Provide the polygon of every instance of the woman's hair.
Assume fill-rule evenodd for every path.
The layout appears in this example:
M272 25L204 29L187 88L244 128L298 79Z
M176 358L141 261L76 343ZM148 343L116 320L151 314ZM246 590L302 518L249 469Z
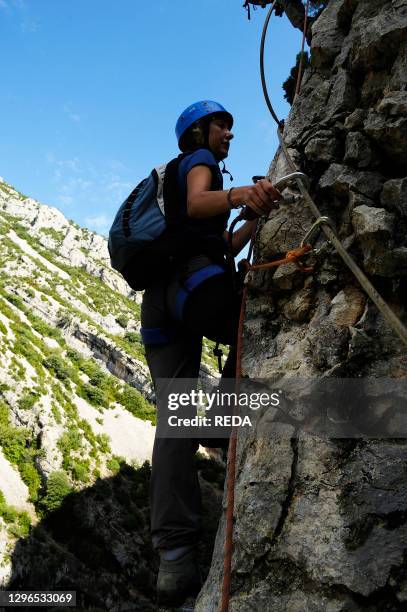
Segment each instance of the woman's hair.
M207 116L195 121L185 132L180 140L179 147L184 152L189 151L193 151L200 148L208 148L209 144L209 126L210 122L213 118L213 116Z

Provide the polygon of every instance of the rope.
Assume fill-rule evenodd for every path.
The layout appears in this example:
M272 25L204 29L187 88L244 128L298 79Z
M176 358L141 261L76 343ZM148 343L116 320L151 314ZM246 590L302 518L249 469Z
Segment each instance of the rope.
M226 516L222 589L220 612L228 612L230 597L231 575L231 568L233 548L233 528L234 500L236 469L237 433L237 428L232 428L228 451L227 471L226 475L227 487ZM241 369L241 362L243 335L243 328L246 310L247 296L247 289L245 285L243 289L237 336L236 357L236 382L235 387L236 397L240 389ZM250 261L252 255L257 227L257 222L253 224L252 232L248 254L248 260ZM232 223L229 230L229 245L230 251L232 254L232 247L233 231L236 224L240 219L240 215Z
M295 263L299 269L305 272L309 272L313 271L313 267L305 267L299 262L299 258L303 256L308 252L312 250L312 246L308 244L293 250L288 251L284 259L276 260L263 264L252 265L248 267L248 271L256 270L261 269L269 269L281 265L289 263Z
M223 570L223 575L220 612L228 612L230 599L232 553L233 553L233 534L236 467L237 441L237 429L235 426L232 430L229 443L227 469L226 479L227 483L226 506L226 517ZM248 255L248 259L240 262L246 267L246 271L271 268L288 263L294 263L304 272L310 272L313 268L305 268L298 260L313 248L309 244L287 252L286 257L269 263L253 265L249 263L252 254L257 226L257 222L253 228ZM240 391L243 330L247 300L247 286L243 289L238 328L236 355L236 377L235 392L237 397ZM229 231L230 244L234 226L239 217L234 222Z
M234 503L235 493L236 465L237 437L237 428L232 428L231 434L229 442L227 468L226 524L225 529L223 575L221 603L220 612L228 612L229 608L231 580L231 568L233 548ZM240 391L241 363L243 332L243 327L246 309L247 295L247 288L245 287L243 291L241 308L239 318L236 363L236 378L235 391L237 395Z
M300 61L297 79L296 88L296 96L300 93L302 77L303 61L304 52L306 35L309 9L310 1L311 0L307 0L304 18L304 24L301 50Z

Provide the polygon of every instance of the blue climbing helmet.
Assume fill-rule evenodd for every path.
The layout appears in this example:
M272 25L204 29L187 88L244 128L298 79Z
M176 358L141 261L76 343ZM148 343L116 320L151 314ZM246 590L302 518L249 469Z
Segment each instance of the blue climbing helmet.
M204 100L193 103L184 110L179 117L176 124L175 131L179 147L182 151L182 145L181 141L183 136L190 127L196 122L203 118L218 114L224 115L230 123L230 129L233 125L233 117L220 103L209 100Z

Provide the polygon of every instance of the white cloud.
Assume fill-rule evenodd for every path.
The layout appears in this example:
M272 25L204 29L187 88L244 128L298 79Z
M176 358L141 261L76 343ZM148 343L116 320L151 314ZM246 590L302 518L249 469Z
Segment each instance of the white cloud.
M122 172L129 171L129 169L122 161L116 160L112 159L114 160L108 160L106 163L107 168L111 171L114 172Z
M63 206L70 205L74 202L72 201L74 201L72 196L64 195L60 195L58 196L57 197L56 204L63 205Z
M20 24L20 25L22 32L27 33L34 33L38 31L40 26L39 27L39 22L29 19L24 19Z
M73 123L78 123L82 120L79 114L73 111L72 106L69 102L63 106L63 111Z
M263 143L269 145L274 144L277 138L276 133L276 129L274 124L272 121L260 120L262 121L257 121L255 125L257 130L260 132L262 139Z
M102 227L106 225L110 222L110 218L104 213L102 213L102 214L91 217L86 217L85 221L93 226L98 228Z
M97 232L101 234L107 234L112 222L112 219L104 213L95 216L87 217L85 219L85 223L87 227L92 230Z
M129 195L130 191L134 188L134 184L133 184L128 181L124 181L116 179L110 180L108 176L106 180L103 183L103 187L105 191L109 196L112 202L120 203L122 201Z
M123 190L123 189L127 190L131 188L132 187L132 183L125 181L114 180L109 183L109 182L105 184L106 189L110 191L119 190Z
M73 191L76 192L82 191L87 191L93 184L92 182L87 180L80 177L75 178L70 178L64 183L60 186L60 190L65 193L68 193Z
M81 171L78 158L72 158L74 159L58 160L55 162L58 167L65 169L71 170L72 172L79 173Z
M50 179L53 184L54 192L53 201L65 211L69 209L71 216L76 210L76 217L80 217L89 228L99 233L106 234L111 225L114 212L133 189L135 184L130 178L133 174L122 162L115 160L106 160L96 163L91 163L73 155L64 159L59 157L55 152L50 151L45 156L50 168Z

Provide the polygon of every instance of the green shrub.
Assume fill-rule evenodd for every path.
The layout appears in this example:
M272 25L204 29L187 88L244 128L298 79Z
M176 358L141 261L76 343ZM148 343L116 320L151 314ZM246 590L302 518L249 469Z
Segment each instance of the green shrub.
M11 523L15 521L18 517L18 513L16 509L11 506L9 506L4 502L0 504L0 515L6 523Z
M34 405L40 396L39 394L33 391L29 391L31 392L27 393L21 397L18 401L18 405L20 409L25 410L30 410Z
M109 376L104 373L100 370L96 370L92 375L89 380L89 384L94 385L92 386L98 387L105 390L109 388L110 387L110 383Z
M78 364L82 358L81 357L79 353L73 349L69 348L68 348L66 352L66 357L71 360L72 363Z
M33 502L37 502L39 495L39 490L41 486L41 479L33 463L27 461L19 465L19 471L23 481L27 485L30 495L30 500Z
M120 314L120 315L115 318L117 319L115 319L118 324L125 329L127 327L129 320L129 319L126 315L122 314Z
M5 335L7 335L7 329L3 322L1 320L0 323L0 332Z
M44 350L45 353L48 350L41 340L34 335L34 333L20 322L17 324L12 323L11 327L16 336L13 348L14 355L20 355L26 358L29 363L34 367L38 376L43 377L42 358L42 354L36 349Z
M62 417L60 411L56 405L54 404L52 404L51 409L51 411L55 419L55 421L57 424L61 424L62 422Z
M93 376L97 376L101 371L99 367L93 360L80 357L78 361L78 366L82 372L86 374L89 378L92 378Z
M89 384L81 383L79 390L79 395L91 404L95 406L108 407L108 400L104 391L103 390Z
M16 380L25 380L26 376L26 370L22 363L13 356L10 361L9 371L12 375L15 381Z
M70 426L60 437L57 443L58 448L59 448L64 456L69 456L71 451L79 450L82 446L82 435L76 427Z
M9 420L9 408L7 404L3 401L0 400L0 429L2 425L4 426L8 426ZM1 436L0 438L0 446L1 444Z
M42 336L44 336L56 339L56 340L61 341L62 339L59 329L53 327L44 321L39 317L38 317L30 313L29 318L31 323L34 330L38 332Z
M110 443L110 438L107 434L103 433L101 434L97 434L96 436L96 440L99 446L99 450L104 454L111 452Z
M61 356L57 354L55 354L43 359L42 363L47 369L51 370L58 380L64 381L71 380L76 377L73 368L69 366Z
M29 489L30 499L35 502L38 498L38 493L41 483L40 477L35 467L34 463L35 459L40 453L31 439L32 435L28 429L24 428L16 428L9 424L9 409L4 403L0 402L0 446L6 459L11 463L17 466L22 479Z
M123 405L127 410L137 417L144 420L149 420L154 424L156 424L156 412L154 407L150 405L138 390L126 384L121 394L121 395L117 397L117 401Z
M125 464L125 459L122 457L114 455L106 464L107 468L114 473L116 473L120 471L122 464Z
M57 471L50 474L46 486L46 494L41 503L46 512L51 512L60 507L64 499L72 490L71 485L64 471Z
M62 242L65 236L64 232L62 231L55 230L54 228L48 227L44 227L39 230L44 234L48 235L58 243Z
M4 495L0 490L0 517L9 525L8 532L15 537L22 537L28 534L31 523L30 517L26 511L18 511L15 507L7 505Z
M131 344L140 343L140 336L138 333L134 332L128 332L124 335L124 339L131 343Z
M30 529L31 521L30 517L27 512L23 511L18 513L17 520L14 524L10 525L8 529L9 534L17 538L20 538L28 535Z
M24 312L26 308L22 300L19 296L12 294L7 294L6 297L8 301L16 307Z
M4 393L9 390L10 390L10 386L8 384L0 382L0 395Z
M70 470L72 474L73 479L80 482L85 483L90 480L90 467L89 460L82 460L76 459L71 462Z
M6 423L3 422L3 416L0 424L0 446L2 447L4 455L9 462L18 465L22 462L25 455L26 445L30 437L30 433L28 429L24 428L14 428L8 424L8 418Z

